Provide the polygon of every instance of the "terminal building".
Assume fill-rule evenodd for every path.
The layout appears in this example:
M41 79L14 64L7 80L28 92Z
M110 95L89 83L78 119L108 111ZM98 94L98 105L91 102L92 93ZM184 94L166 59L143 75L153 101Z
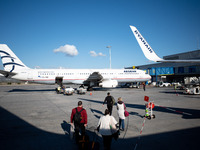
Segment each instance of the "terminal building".
M153 64L139 66L135 66L136 68L144 70L149 74L150 74L152 78L152 82L162 81L167 82L184 82L184 77L200 77L200 63L157 63ZM185 60L200 59L200 50L194 50L196 51L191 51L183 53L176 54L167 56L162 57L167 60ZM126 68L129 69L133 67L131 67Z

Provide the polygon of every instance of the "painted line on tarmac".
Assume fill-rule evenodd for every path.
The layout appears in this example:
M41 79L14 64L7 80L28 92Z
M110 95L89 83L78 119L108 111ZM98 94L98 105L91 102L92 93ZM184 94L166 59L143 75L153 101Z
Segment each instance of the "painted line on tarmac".
M192 115L192 114L180 111L173 109L162 106L161 106L157 104L156 105L158 106L165 109L175 112L182 114L188 115Z
M140 131L140 134L136 143L134 150L136 150L141 137L141 135L143 131L146 119L146 116L143 121L142 127Z

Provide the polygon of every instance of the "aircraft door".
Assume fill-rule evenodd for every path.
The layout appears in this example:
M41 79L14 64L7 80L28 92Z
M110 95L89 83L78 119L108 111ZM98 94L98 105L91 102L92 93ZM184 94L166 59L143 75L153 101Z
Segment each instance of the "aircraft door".
M61 86L63 85L63 77L56 77L55 79L55 83Z

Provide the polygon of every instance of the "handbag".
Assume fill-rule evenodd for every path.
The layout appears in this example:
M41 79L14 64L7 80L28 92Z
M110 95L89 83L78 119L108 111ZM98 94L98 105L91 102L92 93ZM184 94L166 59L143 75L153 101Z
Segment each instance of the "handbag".
M125 110L124 115L125 113L125 117L128 117L129 116L129 112Z
M70 139L72 140L74 136L75 131L74 126L75 125L71 125L70 128Z
M129 113L126 109L126 107L124 103L123 102L125 112L124 110L124 113L125 117L128 117L129 115Z

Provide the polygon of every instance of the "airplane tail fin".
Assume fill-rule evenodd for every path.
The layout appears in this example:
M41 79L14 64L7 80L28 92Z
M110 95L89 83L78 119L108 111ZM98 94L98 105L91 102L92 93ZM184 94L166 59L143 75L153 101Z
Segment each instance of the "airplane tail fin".
M138 43L140 46L146 58L152 61L159 62L164 60L162 59L156 55L156 54L147 42L140 33L137 29L136 27L132 26L130 26L131 29L134 35L138 42Z
M3 66L5 71L12 72L17 72L19 70L26 69L30 69L16 56L6 44L0 44L0 55L2 60Z

